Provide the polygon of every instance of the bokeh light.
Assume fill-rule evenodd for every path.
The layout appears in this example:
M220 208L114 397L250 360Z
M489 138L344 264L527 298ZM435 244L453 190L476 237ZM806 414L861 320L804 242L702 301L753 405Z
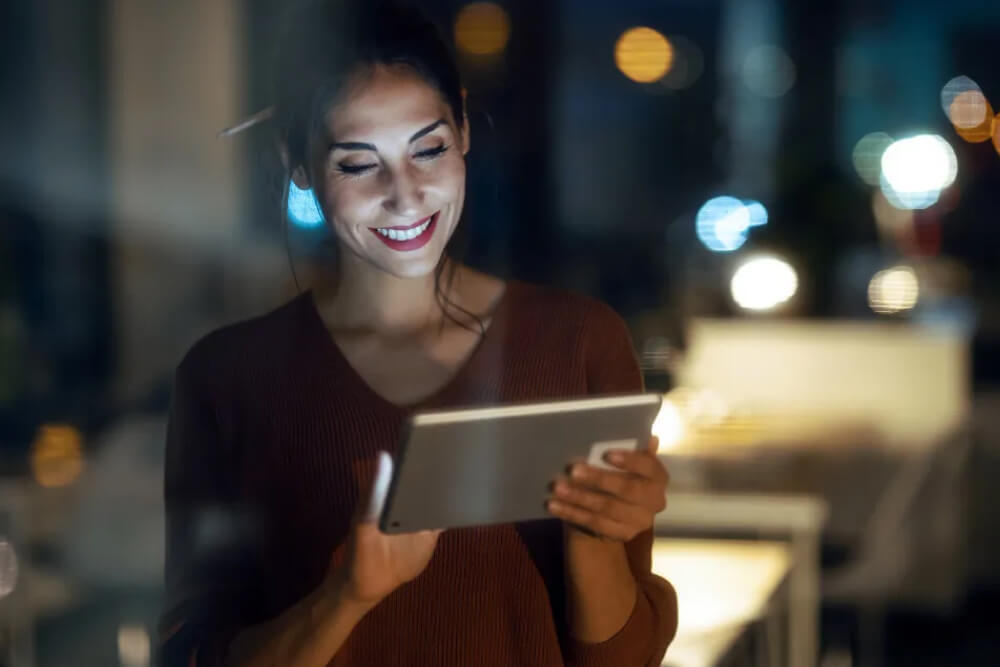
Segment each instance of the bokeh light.
M312 189L301 189L294 182L290 181L288 194L287 209L289 220L299 226L309 228L321 225L325 219L313 193Z
M955 126L956 133L965 141L973 144L986 142L990 140L994 132L995 120L992 107L987 103L985 119L978 125L970 128Z
M993 142L994 146L998 153L1000 153L1000 113L994 117L993 126Z
M746 207L750 218L749 227L765 226L769 219L767 209L760 202L752 200L743 200L743 203Z
M874 186L880 185L882 171L881 164L882 157L885 151L893 142L893 137L883 132L874 132L866 135L857 142L852 154L853 165L860 178L869 185Z
M463 7L457 15L454 24L455 42L460 50L468 54L478 56L487 56L499 54L505 49L510 36L511 24L508 14L501 6L491 2L474 2Z
M993 115L989 111L990 105L983 93L977 90L968 90L956 95L950 106L948 112L949 119L956 128L967 129L973 129L979 127Z
M33 477L43 487L53 488L69 485L78 478L83 468L82 436L74 426L59 424L42 425L31 448L30 461Z
M652 433L659 438L659 452L671 451L677 448L683 438L685 431L684 421L679 408L671 399L669 394L663 398L660 410L652 426Z
M917 191L911 192L895 190L887 180L884 173L881 178L880 188L887 201L893 206L900 209L915 210L920 210L928 208L938 202L940 198L940 190Z
M689 39L681 35L669 35L666 40L672 47L672 60L668 72L660 79L660 84L667 88L674 90L681 90L691 87L701 76L704 70L704 56L700 47Z
M910 266L897 266L876 273L869 285L868 294L869 306L875 312L881 314L891 314L910 310L915 306L919 298L919 284L916 274Z
M711 199L702 206L696 217L696 235L709 250L716 252L729 252L739 249L746 242L748 230L752 222L750 210L742 201L733 197L723 196Z
M728 196L722 196L711 199L702 206L696 217L696 234L707 248L716 252L730 252L743 246L747 239L748 230L752 227L766 225L768 221L768 212L762 204L754 200L741 200Z
M733 300L743 309L757 311L764 311L773 309L785 303L794 296L798 288L798 277L792 266L780 258L766 256L749 259L736 270L731 281L731 289Z
M941 191L955 182L958 166L957 157L950 144L938 135L924 134L893 142L883 153L881 163L882 172L881 186L888 201L899 208L921 209L937 203Z
M983 94L977 83L967 76L958 76L948 81L943 87L941 93L941 105L943 112L951 118L953 104L957 98L967 93L974 93Z
M6 538L0 537L0 599L9 595L16 589L18 578L19 568L17 556L16 552L13 546Z
M615 46L614 55L616 66L627 78L640 83L651 83L664 77L671 68L673 61L673 48L667 38L657 31L648 27L634 27L624 32L619 38Z
M148 667L151 659L151 643L149 634L145 627L137 625L123 625L119 627L117 641L120 666L125 667Z
M743 65L743 79L745 84L753 93L766 98L776 98L784 96L793 86L797 75L795 64L784 50L774 45L763 45L751 49L745 57Z

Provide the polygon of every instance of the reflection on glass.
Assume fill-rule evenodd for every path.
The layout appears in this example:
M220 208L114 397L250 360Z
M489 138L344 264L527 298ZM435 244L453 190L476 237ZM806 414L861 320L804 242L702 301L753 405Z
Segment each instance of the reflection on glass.
M669 35L666 40L672 47L672 62L666 75L661 78L660 83L667 88L674 90L682 90L690 87L700 78L704 70L704 57L702 51L698 45L689 39L681 35Z
M784 96L793 86L797 76L797 72L795 64L784 50L774 45L762 45L750 50L744 59L743 68L743 80L748 89L759 96L767 98L776 98Z

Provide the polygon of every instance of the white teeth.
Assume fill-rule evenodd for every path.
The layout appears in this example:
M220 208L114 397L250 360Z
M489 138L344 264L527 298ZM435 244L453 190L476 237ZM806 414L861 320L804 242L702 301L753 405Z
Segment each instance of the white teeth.
M375 229L378 233L393 240L400 241L410 240L422 234L428 227L431 221L431 219L415 228L407 230L383 229Z

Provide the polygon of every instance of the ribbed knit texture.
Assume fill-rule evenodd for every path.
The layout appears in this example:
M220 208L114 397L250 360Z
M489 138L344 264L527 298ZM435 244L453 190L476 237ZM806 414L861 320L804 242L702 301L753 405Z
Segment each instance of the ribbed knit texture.
M484 339L454 378L441 390L417 406L399 407L377 395L349 365L324 327L309 292L263 317L220 329L197 342L177 369L168 433L165 488L167 515L166 607L160 624L165 665L219 665L230 640L240 628L272 618L318 587L338 547L345 541L360 489L370 480L378 450L396 451L404 418L414 410L540 400L639 391L643 385L628 331L620 317L600 302L573 293L510 282ZM337 667L416 666L549 666L636 667L658 665L676 628L676 600L668 583L650 573L651 532L627 544L630 563L641 587L631 618L617 636L597 645L570 640L565 620L565 593L561 525L555 520L528 523L445 531L425 572L393 593L364 618L329 665Z

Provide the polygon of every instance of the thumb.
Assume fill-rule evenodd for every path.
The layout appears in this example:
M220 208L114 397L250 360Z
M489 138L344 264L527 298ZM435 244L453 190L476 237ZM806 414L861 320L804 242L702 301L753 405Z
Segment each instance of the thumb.
M382 512L392 476L393 468L393 462L391 456L385 451L379 451L376 463L376 469L366 503L364 511L360 518L361 523L373 523L377 522Z

